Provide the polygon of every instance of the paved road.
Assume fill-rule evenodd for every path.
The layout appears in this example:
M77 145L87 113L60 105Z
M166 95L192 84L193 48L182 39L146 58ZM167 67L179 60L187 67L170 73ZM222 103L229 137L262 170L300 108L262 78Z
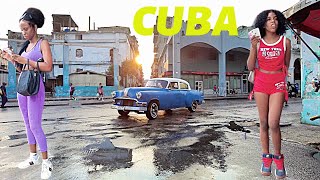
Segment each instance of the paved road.
M82 105L76 103L63 106L45 106L43 126L48 138L50 156L54 164L54 174L52 179L172 179L238 179L242 180L253 179L274 179L274 177L261 177L259 172L260 164L260 148L258 130L256 118L257 114L254 101L240 100L222 100L218 101L208 101L194 113L190 113L185 109L174 110L172 114L166 114L162 112L157 120L149 121L144 115L131 113L129 117L119 117L116 111L110 109L110 104ZM287 179L308 180L316 180L320 175L319 169L320 161L313 158L313 154L320 151L307 143L319 144L319 127L299 124L299 113L301 109L301 100L297 99L290 102L289 106L284 109L282 119L284 144L283 145L283 152L286 156L286 166L289 174ZM0 109L0 152L1 156L0 163L0 169L1 179L40 179L40 166L32 167L28 170L21 170L15 167L19 161L28 156L26 138L20 113L16 107ZM230 125L231 120L241 127L233 129ZM242 132L242 128L247 131L251 133Z

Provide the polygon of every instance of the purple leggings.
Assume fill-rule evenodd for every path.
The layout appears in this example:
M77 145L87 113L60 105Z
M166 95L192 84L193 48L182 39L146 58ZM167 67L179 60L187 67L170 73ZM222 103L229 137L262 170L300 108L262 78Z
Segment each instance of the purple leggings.
M42 128L42 116L44 105L45 96L44 83L42 83L42 77L40 83L39 91L36 95L30 96L24 96L18 93L17 92L17 96L19 107L25 123L28 142L30 145L37 144L39 145L41 153L42 152L46 152L47 150L47 140Z

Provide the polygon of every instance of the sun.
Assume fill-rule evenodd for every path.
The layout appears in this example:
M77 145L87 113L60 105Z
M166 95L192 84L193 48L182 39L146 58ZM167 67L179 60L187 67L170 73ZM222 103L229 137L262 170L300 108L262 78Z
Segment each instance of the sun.
M142 61L140 55L138 55L138 57L137 55L135 59L137 63L141 65L142 63Z

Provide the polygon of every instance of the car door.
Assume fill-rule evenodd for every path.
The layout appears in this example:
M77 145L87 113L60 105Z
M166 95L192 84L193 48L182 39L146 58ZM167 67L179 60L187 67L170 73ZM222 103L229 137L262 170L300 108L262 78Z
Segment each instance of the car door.
M169 91L169 93L168 94L170 102L170 109L182 107L182 105L184 101L183 95L181 93L179 87L179 83L177 81L174 81L170 82L170 83L168 87Z

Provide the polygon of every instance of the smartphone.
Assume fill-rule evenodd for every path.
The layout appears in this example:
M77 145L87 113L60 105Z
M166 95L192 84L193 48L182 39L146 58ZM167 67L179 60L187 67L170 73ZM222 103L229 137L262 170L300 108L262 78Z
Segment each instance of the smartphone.
M254 36L257 36L261 38L261 37L260 33L259 28L254 28L256 29L252 29L251 32L250 30L248 34L250 39Z
M5 48L2 50L6 52L10 55L12 55L12 51L8 48Z

